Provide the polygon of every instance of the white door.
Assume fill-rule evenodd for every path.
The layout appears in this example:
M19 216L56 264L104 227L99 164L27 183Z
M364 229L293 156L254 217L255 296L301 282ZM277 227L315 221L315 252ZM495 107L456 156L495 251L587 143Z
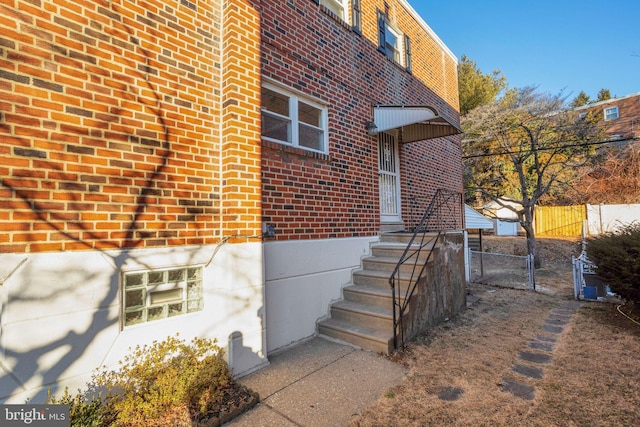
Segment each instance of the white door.
M395 136L387 133L379 133L379 176L380 208L381 222L400 222L400 189L398 148Z

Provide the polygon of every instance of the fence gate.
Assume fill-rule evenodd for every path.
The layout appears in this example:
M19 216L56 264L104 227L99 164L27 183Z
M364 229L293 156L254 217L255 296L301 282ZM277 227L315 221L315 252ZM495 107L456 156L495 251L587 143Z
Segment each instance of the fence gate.
M535 290L534 269L532 256L522 256L485 252L481 252L470 250L470 281L472 282L518 289L524 289Z

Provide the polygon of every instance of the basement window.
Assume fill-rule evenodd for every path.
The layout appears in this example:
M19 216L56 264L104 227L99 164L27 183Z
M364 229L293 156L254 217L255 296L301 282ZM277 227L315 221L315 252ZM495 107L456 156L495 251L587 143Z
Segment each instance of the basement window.
M125 273L123 277L123 320L124 326L128 326L176 316L203 310L202 281L202 267L184 268L161 270L155 270L131 273Z

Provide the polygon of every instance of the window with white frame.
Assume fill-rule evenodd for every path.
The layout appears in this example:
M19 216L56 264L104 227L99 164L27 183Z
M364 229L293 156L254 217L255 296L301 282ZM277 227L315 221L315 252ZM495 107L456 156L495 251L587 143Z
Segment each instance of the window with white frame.
M341 19L345 21L347 20L347 16L346 12L345 3L347 3L347 0L320 0L320 4L323 5Z
M360 0L319 0L319 4L324 6L343 21L350 23L355 31L360 32L361 30L361 15ZM351 11L351 13L349 17L349 7Z
M262 88L262 137L267 140L315 151L327 153L327 108L320 104L310 99L265 82Z
M409 37L405 34L403 34L393 26L389 22L387 15L379 11L378 16L379 44L378 49L399 65L404 66L411 73L411 45Z
M619 118L619 113L618 108L619 107L615 106L613 107L605 108L604 111L604 117L606 121L611 120L613 120Z
M189 267L164 270L155 270L123 274L123 319L124 327L151 321L203 310L202 273L202 267Z

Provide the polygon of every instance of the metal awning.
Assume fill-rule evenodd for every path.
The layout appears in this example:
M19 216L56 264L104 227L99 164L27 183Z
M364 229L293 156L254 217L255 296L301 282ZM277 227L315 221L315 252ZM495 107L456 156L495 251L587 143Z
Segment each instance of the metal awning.
M375 135L382 132L394 129L402 129L402 142L406 143L454 135L462 133L459 127L438 114L436 109L427 105L419 106L384 106L380 105L374 107L374 115L373 122L367 122L367 130L370 135Z

